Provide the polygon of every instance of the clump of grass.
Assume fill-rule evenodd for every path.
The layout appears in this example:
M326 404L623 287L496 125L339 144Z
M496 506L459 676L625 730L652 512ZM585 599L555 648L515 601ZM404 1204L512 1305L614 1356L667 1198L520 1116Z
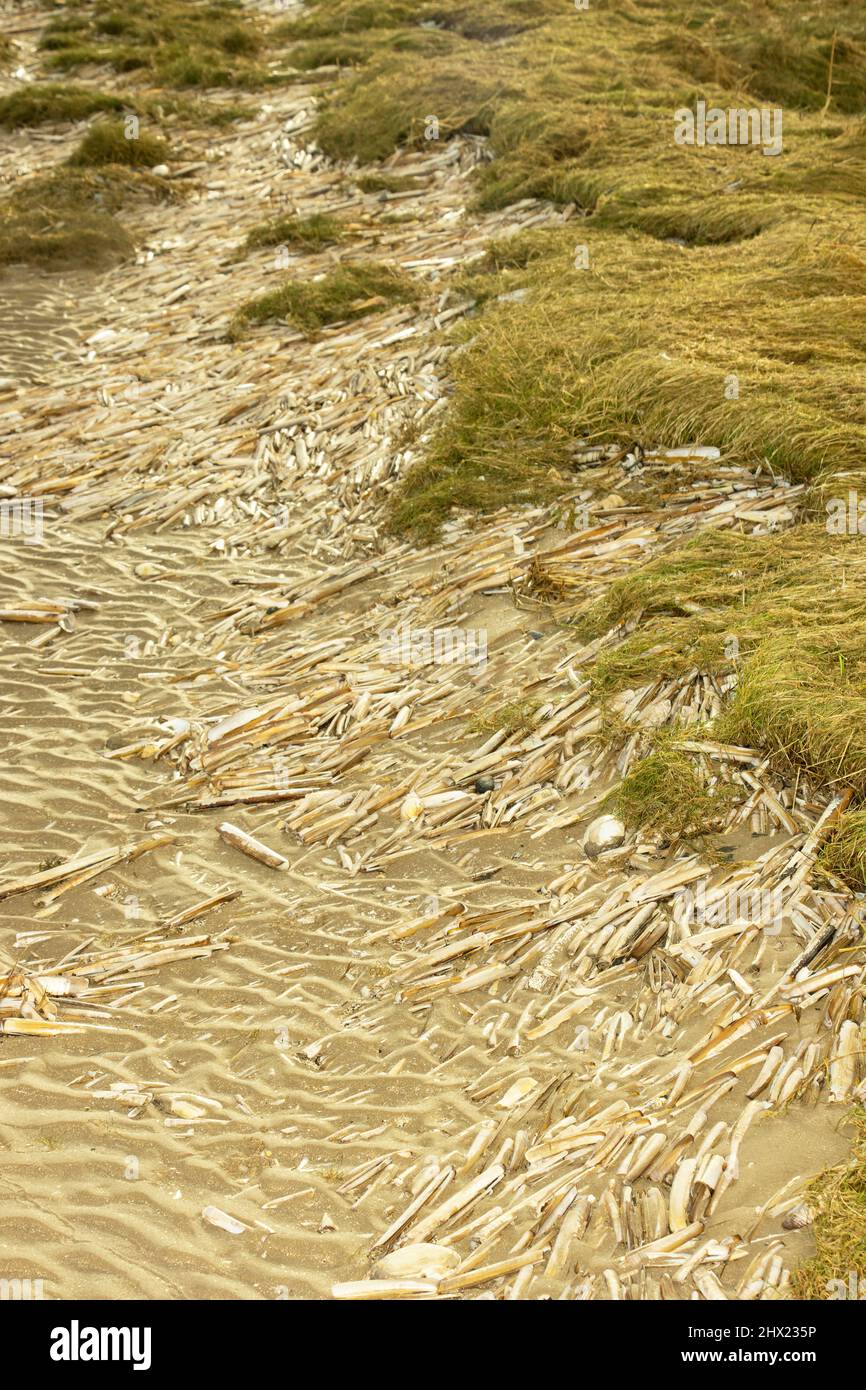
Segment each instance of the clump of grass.
M260 87L266 76L256 61L262 44L258 28L238 0L140 0L132 9L122 10L111 0L95 0L94 4L69 6L46 26L41 43L47 65L61 71L72 71L89 64L106 65L121 73L140 71L151 73L158 85L169 87Z
M114 214L137 203L172 196L164 182L143 171L115 165L104 168L78 168L67 165L22 183L0 203L0 265L30 264L52 272L76 268L103 269L129 257L134 249L133 239Z
M731 791L724 786L710 790L701 778L691 757L673 746L672 735L657 739L653 751L640 761L606 801L605 806L616 813L628 826L641 827L673 840L705 833L713 828L730 809L733 802Z
M326 214L317 213L304 217L279 217L257 226L247 236L242 248L242 254L263 248L284 246L307 250L318 250L326 246L339 243L345 240L347 234L345 224L339 219Z
M542 702L537 699L527 699L507 702L491 711L481 713L473 717L468 726L471 732L488 736L502 729L509 736L517 734L525 735L532 731L536 714Z
M866 810L860 808L843 815L835 834L823 845L819 856L821 864L856 891L863 892L866 888Z
M77 122L99 114L134 113L163 121L178 117L189 123L201 126L225 127L238 120L250 118L255 113L253 108L237 103L216 103L157 93L137 91L134 96L126 92L120 95L70 83L34 83L22 87L0 98L0 127L15 129L55 122Z
M535 228L529 230L493 239L488 243L483 257L474 263L470 270L473 276L484 274L496 274L507 270L524 269L534 262L547 256L561 244L560 232L547 228Z
M487 134L492 114L489 103L495 91L495 82L466 57L462 63L436 63L428 54L420 65L415 54L413 65L414 99L394 100L396 88L406 83L406 58L390 55L372 60L359 75L352 77L323 103L316 125L316 139L325 153L335 159L355 159L364 165L385 158L401 145L423 149L432 130L426 114L435 114L437 138L445 140L458 133ZM463 40L452 42L450 46L469 47Z
M416 176L377 174L367 174L356 177L355 181L357 185L363 192L370 193L384 192L389 193L416 191L424 186L424 180Z
M132 168L150 168L166 163L170 156L169 147L162 139L141 132L134 138L127 138L122 122L101 121L91 127L69 159L69 164L76 167L99 167L109 165L120 165Z
M866 794L866 730L856 723L866 711L861 685L849 678L844 664L849 656L862 681L863 665L862 642L847 624L821 630L820 608L803 634L789 628L761 643L744 667L733 703L718 727L719 737L726 741L747 743L769 751L778 770L788 777L804 770L818 782L852 787L859 798Z
M408 276L389 267L372 262L357 262L343 264L320 279L306 283L286 281L274 291L249 301L240 307L231 321L228 332L230 340L237 340L253 325L268 322L288 322L310 336L328 324L351 321L370 313L380 312L394 304L414 302L418 297L418 287Z
M334 33L384 32L392 34L407 26L430 26L453 31L482 40L498 39L537 25L548 15L556 14L560 8L556 0L483 0L483 4L468 3L464 0L319 0L314 4L308 5L300 18L287 21L277 28L278 36L290 38L326 37Z
M411 0L318 0L320 2L306 5L300 18L285 21L277 27L276 36L282 38L326 37L334 33L359 33L371 30L391 30L403 24L413 23L420 7Z
M368 61L378 49L378 36L359 34L342 34L338 36L318 38L293 44L286 55L291 66L301 72L311 72L324 67L356 67Z
M807 1189L806 1199L815 1212L813 1231L817 1248L814 1256L793 1273L792 1292L794 1298L825 1301L835 1291L838 1296L846 1297L852 1271L862 1287L866 1276L866 1112L858 1107L849 1118L856 1136L850 1161L824 1171ZM833 1279L841 1282L842 1289L832 1285Z
M38 203L14 210L7 205L0 205L0 265L28 264L55 271L74 268L102 268L128 258L133 250L132 239L119 222L109 214L82 207L71 201L49 207Z
M852 787L858 802L866 799L866 563L860 537L831 537L820 524L805 524L774 536L750 536L729 532L703 534L615 582L601 599L576 614L574 620L583 638L597 637L622 623L637 624L622 642L599 655L591 673L597 693L603 698L621 690L682 675L692 668L716 674L737 672L738 683L730 705L716 724L715 735L725 742L758 747L769 753L778 772L791 779L805 772L817 784ZM855 886L860 886L866 855L866 819L855 810L826 850L826 865Z
M92 115L107 112L119 113L130 105L117 95L71 84L35 83L20 88L0 98L0 126L12 129L54 122L68 122L81 121Z

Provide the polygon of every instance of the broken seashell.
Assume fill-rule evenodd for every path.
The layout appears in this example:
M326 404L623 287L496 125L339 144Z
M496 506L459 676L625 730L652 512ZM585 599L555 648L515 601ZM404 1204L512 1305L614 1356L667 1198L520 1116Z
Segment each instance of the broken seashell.
M178 1098L172 1098L170 1102L171 1109L176 1116L186 1120L194 1120L204 1117L207 1113L205 1109Z
M418 1243L405 1246L383 1257L372 1269L371 1277L377 1279L394 1278L432 1280L439 1280L455 1269L460 1262L459 1254L454 1249L431 1243Z
M800 1203L791 1210L784 1218L781 1224L784 1230L798 1230L810 1226L814 1219L814 1213L807 1203Z
M400 813L401 819L408 821L415 821L423 814L424 808L424 804L415 792L409 792L400 807Z
M590 825L583 840L583 847L588 857L594 859L602 852L617 847L622 844L625 837L625 825L613 815L602 815L594 820Z

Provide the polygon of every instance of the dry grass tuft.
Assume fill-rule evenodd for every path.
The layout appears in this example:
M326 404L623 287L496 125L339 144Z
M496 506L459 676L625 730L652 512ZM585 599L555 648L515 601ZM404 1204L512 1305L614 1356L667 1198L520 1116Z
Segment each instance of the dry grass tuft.
M858 892L866 891L866 810L859 809L848 812L842 817L837 831L822 848L820 859L823 866Z
M501 730L511 736L517 734L525 735L531 732L541 701L536 699L507 702L491 711L479 713L470 722L469 727L472 732L487 736Z
M816 1179L805 1196L815 1212L814 1233L817 1247L816 1254L793 1274L792 1294L796 1298L814 1300L850 1297L851 1283L862 1290L866 1281L866 1112L857 1108L849 1119L856 1135L853 1153L848 1163L827 1170Z
M410 278L398 271L374 262L348 262L317 280L305 283L287 280L274 291L246 302L235 314L229 327L229 339L238 340L253 325L269 322L287 322L311 336L325 325L351 321L370 313L380 312L394 304L414 302L418 297L418 288Z
M169 145L157 137L140 133L134 138L127 138L122 122L100 121L91 127L68 161L73 167L99 167L115 165L131 168L148 169L167 162L170 157Z

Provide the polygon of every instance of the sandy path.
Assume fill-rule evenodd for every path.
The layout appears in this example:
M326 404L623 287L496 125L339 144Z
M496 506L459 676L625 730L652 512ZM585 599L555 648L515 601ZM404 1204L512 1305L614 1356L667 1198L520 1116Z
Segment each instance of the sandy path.
M179 813L158 819L178 836L178 846L111 876L109 897L83 887L43 914L27 896L2 903L4 949L14 960L45 952L58 958L87 935L104 945L135 936L147 925L227 884L244 891L240 904L218 910L212 926L230 926L236 944L205 970L194 963L160 976L109 1040L4 1041L2 1264L9 1277L41 1278L49 1297L271 1297L321 1294L353 1270L388 1203L387 1186L359 1212L333 1191L343 1172L378 1154L422 1154L438 1135L481 1116L461 1093L463 1073L430 1077L439 1053L416 1044L421 1025L394 1005L373 1030L363 1019L364 997L381 977L386 949L371 953L354 944L365 926L377 928L395 917L376 892L354 895L320 856L299 855L298 873L279 879L222 845L213 829L222 816ZM142 807L166 782L162 768L101 756L153 716L200 712L200 704L166 692L154 672L170 674L203 640L196 601L213 608L233 598L235 578L326 573L330 551L318 563L287 558L228 559L212 549L216 531L169 532L105 546L103 523L73 525L58 515L40 547L6 538L2 603L68 594L97 604L60 643L32 651L39 628L28 624L4 626L3 722L6 732L2 792L11 815L5 867L10 873L106 844L132 841L157 820ZM186 384L188 315L177 311L152 354L135 350L139 323L154 323L154 281L177 282L175 266L160 257L101 281L23 276L0 317L0 362L10 378L6 401L17 420L56 396L99 438L99 390L116 388L122 449L150 401L167 413ZM234 243L238 223L261 220L254 187L247 199L238 166L268 181L281 169L273 116L230 150L232 197L194 204L192 233L187 204L152 215L160 245L177 240L183 267L198 279L205 314L214 265L195 223L204 213L210 233ZM197 1093L213 1104L213 1122L191 1128L159 1101L162 1091ZM88 1100L87 1089L105 1091L115 1082L134 1083L157 1098L132 1118L122 1100ZM204 1224L200 1212L209 1203L228 1210L250 1228L240 1241ZM428 865L388 891L413 904L429 881ZM238 400L235 382L211 385L205 407L215 411ZM206 376L228 351L207 341L190 375ZM23 173L40 162L24 133L11 155ZM226 302L241 299L255 279L243 265ZM155 585L135 575L136 564L175 575ZM302 396L305 376L295 359L287 383ZM113 366L114 334L134 343ZM310 106L304 93L290 97L291 115ZM251 827L273 818L242 813L234 818ZM102 333L106 363L85 340ZM59 158L74 141L73 133L51 145ZM54 435L53 458L64 458L63 436ZM321 1038L324 1055L307 1055ZM323 625L341 627L337 611ZM37 382L33 397L20 383Z
M714 995L672 1034L664 1011L682 977L676 955L601 978L585 1023L594 1025L588 1055L575 1051L575 1023L545 1031L538 1022L586 986L597 959L572 969L561 930L543 961L468 990L401 991L393 972L416 969L404 925L449 909L553 915L570 899L558 881L574 866L574 890L597 886L599 906L661 865L618 859L590 870L579 847L584 802L611 778L561 789L554 770L576 760L569 738L540 769L531 736L496 777L526 777L531 802L504 815L492 803L462 836L401 829L398 799L370 828L317 843L292 825L296 802L203 807L195 762L185 755L106 757L125 745L166 739L166 719L191 721L190 742L236 710L340 687L375 683L378 633L398 620L459 623L486 632L492 659L480 685L461 672L446 690L439 670L402 675L368 761L329 772L333 747L351 746L353 713L329 715L285 746L315 787L361 798L440 763L455 787L483 741L466 727L479 705L520 692L574 697L563 668L576 643L535 607L518 601L509 577L524 553L562 545L592 583L604 583L605 565L541 512L498 518L476 540L492 568L478 577L466 532L454 527L441 550L417 554L377 533L382 501L405 459L397 442L406 419L432 420L440 405L446 359L436 327L456 303L443 294L450 264L478 253L488 236L553 215L535 204L482 220L460 219L475 144L402 158L395 167L422 175L422 191L393 205L362 194L303 145L312 96L297 88L238 133L188 139L199 193L146 215L139 261L97 281L28 281L0 319L0 369L16 380L0 398L7 488L47 499L44 544L4 539L0 605L69 595L98 605L41 648L34 624L2 624L3 799L8 811L3 877L164 828L177 842L39 909L30 893L0 902L0 939L8 959L58 959L84 939L118 943L228 885L242 896L213 913L207 928L230 932L231 950L145 975L111 1033L50 1040L8 1037L1 1044L0 1275L44 1279L47 1297L328 1297L333 1283L364 1276L371 1244L434 1174L456 1169L450 1190L499 1162L521 1200L524 1153L565 1116L598 1113L598 1097L651 1114L653 1086L694 1049L728 1003ZM425 287L422 311L398 310L307 342L289 330L263 330L238 347L221 340L228 313L272 274L267 255L230 265L226 254L284 190L302 211L323 206L357 222L360 250L410 267ZM705 1241L742 1235L778 1188L845 1154L836 1110L810 1103L776 1110L742 1142L739 1177L706 1224ZM658 1284L628 1285L621 1257L648 1240L658 1213L646 1209L620 1240L608 1208L589 1253L554 1278L519 1276L508 1296L575 1296L574 1274L619 1269L630 1296L658 1297ZM215 827L226 815L288 856L289 872L278 875L222 844ZM622 1183L621 1153L611 1171L575 1177L575 1191L642 1203L648 1188ZM803 943L794 936L757 947L761 990L778 982ZM743 1084L714 1098L710 1124L723 1151L746 1101ZM808 1232L783 1232L776 1217L758 1239L777 1238L788 1265L808 1249ZM820 1032L813 1013L782 1022L792 1051ZM497 1101L528 1075L530 1108L503 1112ZM212 1204L246 1226L235 1236L202 1220ZM229 764L242 770L265 757L272 782L280 741ZM785 843L772 833L742 842L744 861ZM316 666L318 648L345 638L345 663ZM299 277L326 269L333 253L291 259ZM9 340L22 304L29 305L26 351ZM407 733L387 733L417 679ZM447 1239L467 1258L474 1242L455 1222ZM479 1206L495 1231L500 1195L494 1190ZM8 161L38 158L25 132ZM205 1111L193 1120L171 1107L179 1099ZM516 1207L510 1245L527 1246ZM232 789L216 772L209 792L225 798ZM117 1092L117 1082L144 1093L132 1104ZM618 1285L599 1279L590 1296L605 1297ZM773 498L745 478L746 497ZM531 1228L551 1212L543 1196ZM51 142L58 158L75 136ZM546 824L551 796L561 820Z

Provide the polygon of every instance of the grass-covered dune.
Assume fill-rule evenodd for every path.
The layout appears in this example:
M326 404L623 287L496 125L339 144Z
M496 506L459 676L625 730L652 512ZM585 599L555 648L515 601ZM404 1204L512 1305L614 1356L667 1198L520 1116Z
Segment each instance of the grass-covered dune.
M229 87L253 89L261 85L264 75L258 61L262 45L259 27L239 0L138 0L134 5L122 6L110 0L68 0L45 28L41 41L42 56L47 67L58 73L77 72L92 65L108 67L118 73L146 74L154 84L168 88Z
M454 411L394 504L397 529L429 531L456 506L484 510L508 500L548 497L575 437L674 445L698 438L802 479L860 467L864 449L863 294L866 275L866 212L860 195L866 172L866 14L841 0L793 9L787 0L671 5L659 0L597 0L581 11L569 0L402 4L367 0L319 0L281 30L291 45L334 44L320 59L340 62L339 45L361 44L350 73L332 88L320 114L316 137L331 156L369 162L404 144L423 146L435 115L441 140L461 131L487 134L494 159L480 170L472 193L479 208L499 208L526 197L547 198L571 212L566 228L505 249L495 274L484 266L463 286L489 305L464 331L472 341L458 361ZM675 113L702 100L725 111L781 108L781 151L765 155L760 144L678 145ZM524 286L529 292L520 302L495 303L497 293Z
M546 198L570 212L563 230L516 239L461 286L487 307L461 331L470 344L455 362L455 408L394 503L396 529L429 534L454 506L485 511L506 501L546 498L567 483L570 450L576 437L674 446L696 439L802 479L860 469L866 444L863 363L866 214L860 192L866 173L866 14L841 0L793 9L787 0L673 5L662 0L596 0L584 11L569 0L454 0L408 5L396 0L319 0L279 28L293 55L319 44L319 60L355 64L324 100L316 137L331 156L369 162L404 144L424 146L435 115L440 140L462 131L486 134L494 157L478 174L472 196L479 208L498 208L527 197ZM702 100L725 110L782 109L781 151L765 155L760 144L678 145L675 113ZM521 301L496 302L503 290L527 289ZM349 58L338 50L354 43L364 50Z

